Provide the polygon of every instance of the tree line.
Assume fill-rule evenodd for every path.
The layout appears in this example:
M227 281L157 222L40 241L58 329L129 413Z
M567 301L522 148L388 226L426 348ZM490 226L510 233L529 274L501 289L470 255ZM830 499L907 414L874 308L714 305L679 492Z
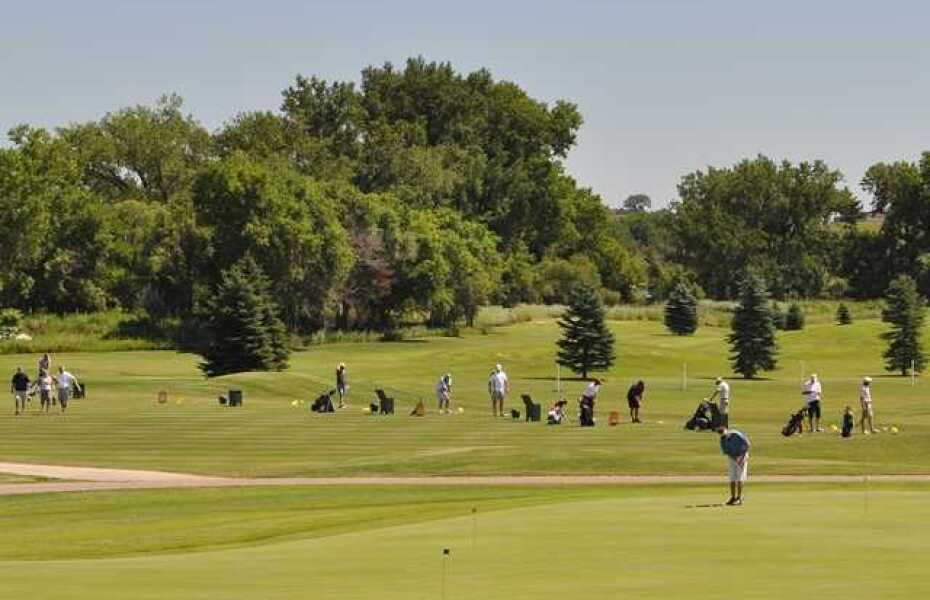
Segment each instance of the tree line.
M145 314L154 322L182 322L195 329L232 284L258 278L288 332L304 334L326 328L392 331L412 319L443 328L472 322L481 304L565 303L579 284L596 289L604 303L660 301L681 296L683 286L699 297L735 299L746 277L760 277L775 298L878 297L899 274L913 274L922 295L930 292L930 152L915 163L874 164L860 185L873 201L868 214L838 172L822 162L780 163L761 156L683 176L677 201L653 211L649 197L635 195L616 211L565 172L564 159L574 145L583 118L574 103L537 101L512 82L497 80L486 70L460 74L451 65L412 58L401 69L390 64L363 69L359 83L300 76L285 90L278 111L243 112L212 133L184 111L180 97L170 95L151 106L122 107L95 121L47 129L23 125L9 131L10 145L0 151L0 307L63 313L116 307Z

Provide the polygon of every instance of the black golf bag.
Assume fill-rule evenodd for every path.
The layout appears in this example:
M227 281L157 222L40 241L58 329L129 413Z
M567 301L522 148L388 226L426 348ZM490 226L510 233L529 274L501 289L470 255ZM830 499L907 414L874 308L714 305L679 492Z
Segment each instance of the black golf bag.
M848 438L852 436L852 432L854 428L854 418L852 414L845 413L843 417L843 423L841 435L845 438Z
M789 437L797 433L803 433L803 424L806 413L806 409L802 409L790 416L788 421L781 431L783 436Z
M311 412L326 413L330 413L335 412L332 400L332 396L335 394L335 390L330 390L330 391L319 396L312 404L310 408Z
M693 431L699 431L714 430L723 424L723 418L716 403L707 401L702 401L698 406L693 415L685 424L684 428Z

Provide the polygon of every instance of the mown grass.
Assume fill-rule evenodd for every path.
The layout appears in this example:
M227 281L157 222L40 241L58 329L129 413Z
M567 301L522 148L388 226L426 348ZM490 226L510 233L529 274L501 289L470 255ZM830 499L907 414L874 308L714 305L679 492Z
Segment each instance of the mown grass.
M681 427L701 398L711 392L713 376L729 372L724 328L702 327L694 337L670 336L654 321L610 322L617 339L618 364L608 372L598 409L601 425L589 430L571 424L555 427L490 417L485 380L494 363L503 362L513 381L510 406L522 409L518 394L527 392L544 405L557 399L554 356L558 327L550 319L493 329L489 334L392 342L327 344L293 355L290 369L282 373L250 373L205 380L196 368L198 357L174 352L83 353L53 355L53 367L62 362L88 384L89 399L75 402L68 415L0 416L0 460L146 468L216 474L271 476L306 475L560 473L720 473L715 436L682 431ZM930 412L925 381L883 375L880 335L885 326L874 320L860 320L850 326L812 325L803 331L780 333L780 369L756 381L733 380L732 424L746 431L752 439L754 473L930 473ZM823 377L825 424L837 423L844 406L857 404L857 387L862 374L876 376L874 395L878 422L898 425L901 433L846 440L830 433L786 439L779 434L787 415L801 405L800 378L815 370ZM340 361L348 363L351 408L328 416L309 413L306 402L332 386L334 368ZM625 391L630 382L640 377L648 383L643 425L604 426L609 409L625 412ZM445 370L454 374L454 404L466 412L449 416L434 414L434 384ZM379 386L397 398L397 414L389 418L362 414ZM245 391L243 409L221 409L215 398L233 387ZM19 363L33 370L37 356L0 356L0 372L10 372ZM582 389L583 381L564 381L563 395L573 400ZM406 415L418 400L425 401L431 413L421 419ZM171 400L162 406L154 401L159 390L167 391ZM687 390L682 389L685 364L688 372Z
M4 533L0 541L0 593L2 597L82 600L103 598L174 599L362 599L473 598L535 600L570 598L773 598L792 594L823 599L920 598L930 593L921 558L930 553L930 486L919 484L861 484L748 486L743 508L688 508L722 501L721 486L464 489L460 488L260 489L78 494L1 499Z

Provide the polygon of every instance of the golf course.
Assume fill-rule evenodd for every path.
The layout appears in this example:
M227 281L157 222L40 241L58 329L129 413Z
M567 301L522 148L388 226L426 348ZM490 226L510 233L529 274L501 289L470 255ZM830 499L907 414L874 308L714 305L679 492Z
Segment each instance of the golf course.
M714 598L737 591L749 599L789 595L795 585L821 598L916 597L930 589L914 559L929 552L930 482L918 477L929 473L930 417L924 380L884 373L880 321L866 318L844 327L822 320L799 331L779 333L779 368L754 381L730 377L725 327L703 326L691 337L670 336L656 320L608 321L618 352L598 399L596 428L580 428L573 416L559 427L491 416L486 376L496 362L505 366L513 386L506 406L522 410L521 393L548 407L561 394L573 403L586 383L555 371L555 342L560 332L553 318L541 318L454 337L424 337L395 342L330 343L293 354L285 372L248 373L205 379L197 369L198 357L173 351L75 352L52 355L87 385L87 398L74 400L67 413L40 414L34 399L26 415L0 417L0 461L27 465L0 479L1 487L38 486L29 493L1 496L4 535L0 541L0 596L78 599L119 596L128 580L135 598L669 598ZM682 430L700 399L711 394L716 375L728 377L732 386L731 425L748 434L753 444L745 507L725 507L724 463L715 434ZM190 480L146 490L147 483L107 483L116 489L81 488L80 476L59 478L81 492L42 492L54 480L27 464L188 474ZM823 380L825 432L785 438L779 432L789 413L801 407L800 379L814 371ZM873 376L878 435L842 438L831 429L847 404L857 408L857 387L863 375ZM348 365L349 407L328 415L309 412L309 401L333 387L333 371L341 361ZM647 382L642 424L606 425L609 410L625 411L625 389L637 378ZM434 384L445 371L453 375L452 415L435 411ZM396 399L396 415L367 414L377 387ZM0 354L0 369L32 368L37 355ZM230 409L216 400L231 389L243 390L244 406ZM407 414L422 399L429 410L423 418ZM607 483L582 476L632 476ZM805 573L803 581L786 580L787 573ZM233 478L214 489L212 478Z

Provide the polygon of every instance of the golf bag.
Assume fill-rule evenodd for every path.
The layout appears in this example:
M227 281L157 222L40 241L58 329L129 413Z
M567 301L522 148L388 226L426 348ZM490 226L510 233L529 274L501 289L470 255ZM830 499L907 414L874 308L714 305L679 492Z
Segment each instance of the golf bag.
M799 434L803 433L803 424L806 413L806 409L802 409L790 416L788 421L781 431L782 435L786 437L789 437L797 433Z
M312 404L310 408L311 412L324 413L330 413L335 412L332 400L332 395L335 394L335 390L330 390L330 391L319 396Z
M707 401L702 401L698 406L693 415L686 423L684 427L686 430L699 431L713 430L719 427L723 422L722 416L716 403Z
M848 438L852 436L852 432L854 428L854 417L850 414L846 413L843 417L843 423L841 435L845 438Z

